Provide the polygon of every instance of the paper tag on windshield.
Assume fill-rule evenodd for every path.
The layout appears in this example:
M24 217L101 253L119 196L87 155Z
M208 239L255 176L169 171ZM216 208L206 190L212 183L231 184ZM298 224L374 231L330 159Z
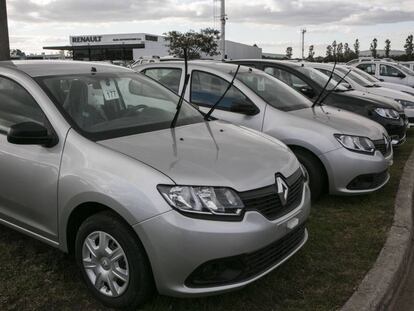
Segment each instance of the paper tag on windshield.
M261 78L259 78L258 81L258 86L257 84L258 91L265 91L265 80Z
M114 81L110 80L102 80L104 81L100 81L100 83L105 100L107 100L107 101L119 99L119 95L115 85Z

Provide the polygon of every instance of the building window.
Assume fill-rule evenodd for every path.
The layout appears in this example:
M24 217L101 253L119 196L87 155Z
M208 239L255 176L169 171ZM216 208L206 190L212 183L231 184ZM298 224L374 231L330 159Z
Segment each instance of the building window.
M158 40L158 36L145 35L145 40L148 41L152 41L157 42Z

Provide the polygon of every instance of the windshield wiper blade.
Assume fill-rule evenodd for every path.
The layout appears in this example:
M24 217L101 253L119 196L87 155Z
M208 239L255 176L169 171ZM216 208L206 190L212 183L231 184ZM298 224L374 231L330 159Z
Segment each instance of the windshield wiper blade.
M319 100L326 90L329 84L332 79L337 62L336 57L335 59L334 65L333 67L330 75L329 78L326 83L319 95L316 99L312 106L312 108L313 108L317 105ZM322 101L319 102L322 103Z
M225 91L218 100L212 107L209 111L204 117L205 120L208 120L218 105L222 100L233 85L240 68L241 65L238 65L235 73L232 79L232 80Z
M185 47L183 50L184 54L185 68L185 78L183 87L179 100L177 104L176 112L170 126L170 128L175 128L181 109L184 99L185 94L188 84L190 76L188 73L188 61L187 50Z
M340 84L348 75L352 70L350 70L341 78L340 78L336 85L330 90L328 92L321 100L320 102L322 103L330 94L336 90L336 89ZM349 90L351 90L350 88Z

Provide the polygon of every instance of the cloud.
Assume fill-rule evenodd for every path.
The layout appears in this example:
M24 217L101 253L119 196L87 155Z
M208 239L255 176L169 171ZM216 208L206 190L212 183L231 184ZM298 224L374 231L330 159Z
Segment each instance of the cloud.
M201 22L213 19L213 0L207 0L190 1L186 0L124 0L120 1L104 0L91 0L87 1L79 0L8 0L10 20L28 23L32 22L41 23L96 23L129 22L170 19L181 19L196 22ZM231 22L236 23L262 24L287 26L316 25L339 23L346 25L363 25L409 21L414 20L414 5L403 0L399 2L392 0L361 1L351 0L346 1L332 0L261 0L241 2L240 0L228 0L227 5L227 12Z

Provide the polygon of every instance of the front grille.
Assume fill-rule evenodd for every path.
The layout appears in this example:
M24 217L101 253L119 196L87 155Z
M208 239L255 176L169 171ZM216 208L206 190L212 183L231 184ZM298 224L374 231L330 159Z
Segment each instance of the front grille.
M390 143L385 143L385 140L383 139L379 140L377 140L373 141L374 145L375 145L375 149L379 151L383 154L384 157L388 156L391 152L391 148Z
M263 215L268 219L273 220L279 218L293 210L301 203L303 191L304 177L300 168L299 170L285 180L288 187L288 195L286 205L283 205L277 192L277 185L275 184L267 187L239 193L240 197L244 204L246 211L257 211Z
M305 225L303 224L279 240L265 247L254 252L230 257L212 260L205 263L198 267L187 279L184 283L189 287L202 287L221 286L246 281L264 272L282 261L298 248L305 238Z

